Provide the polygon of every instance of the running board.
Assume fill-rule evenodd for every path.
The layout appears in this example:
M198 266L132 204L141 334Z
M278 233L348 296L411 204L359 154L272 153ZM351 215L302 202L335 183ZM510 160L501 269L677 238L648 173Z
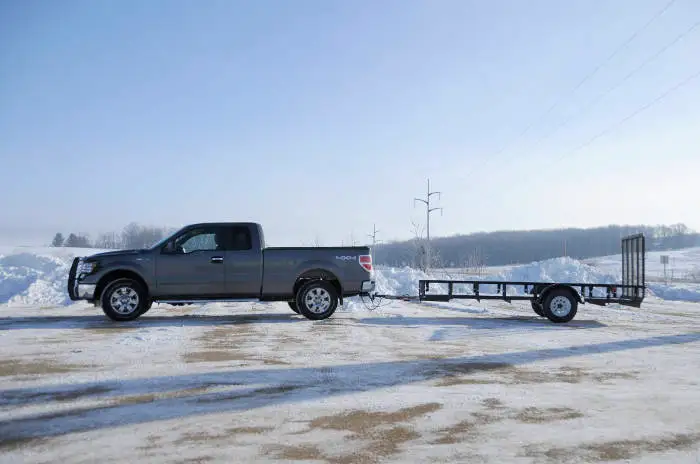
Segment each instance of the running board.
M205 300L207 299L199 300L189 300L191 299L183 300L172 300L156 300L155 303L174 304L174 303L185 304L199 304L222 303L235 303L258 302L262 302L258 299L223 299Z

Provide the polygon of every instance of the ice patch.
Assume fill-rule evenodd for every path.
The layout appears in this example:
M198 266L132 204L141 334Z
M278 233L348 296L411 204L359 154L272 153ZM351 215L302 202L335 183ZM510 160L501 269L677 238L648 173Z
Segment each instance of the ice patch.
M179 328L168 328L161 327L157 328L143 328L134 333L129 333L122 336L117 339L116 343L122 345L136 346L143 345L150 349L157 345L166 344L171 344L175 340L184 338Z

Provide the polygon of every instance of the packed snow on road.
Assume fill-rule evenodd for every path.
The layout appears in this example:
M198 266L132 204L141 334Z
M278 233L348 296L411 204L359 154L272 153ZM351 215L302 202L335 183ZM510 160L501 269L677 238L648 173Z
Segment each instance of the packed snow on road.
M580 305L577 318L567 324L554 324L534 314L528 302L479 302L421 303L385 300L376 308L352 298L328 320L313 322L293 313L285 303L217 303L174 307L160 303L134 322L115 323L90 304L70 302L64 288L71 257L86 250L4 247L0 255L0 462L170 462L174 461L371 463L378 462L655 462L698 463L700 456L700 285L654 282L642 307ZM567 257L494 271L489 279L619 282L619 258L607 257L584 264ZM379 293L415 294L422 273L413 269L377 269ZM691 265L700 264L698 248L676 253Z

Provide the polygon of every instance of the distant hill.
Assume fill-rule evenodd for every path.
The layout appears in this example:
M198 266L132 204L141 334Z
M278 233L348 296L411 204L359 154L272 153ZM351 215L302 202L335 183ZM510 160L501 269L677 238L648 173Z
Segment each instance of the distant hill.
M602 256L620 253L620 239L626 235L641 232L647 236L647 251L669 250L700 246L700 235L680 223L668 226L628 225L614 225L592 228L575 228L539 230L483 232L449 237L431 238L432 267L452 267L469 268L527 263L566 255L578 259ZM425 263L425 241L421 235L412 240L378 245L373 252L377 264L393 266L409 266L423 268Z

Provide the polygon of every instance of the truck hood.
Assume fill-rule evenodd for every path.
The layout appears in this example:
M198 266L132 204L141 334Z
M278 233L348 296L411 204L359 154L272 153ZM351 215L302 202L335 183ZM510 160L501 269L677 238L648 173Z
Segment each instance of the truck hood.
M91 255L87 258L92 259L97 259L109 257L116 257L121 256L136 255L144 253L147 250L136 249L132 250L118 250L106 252L99 253Z

